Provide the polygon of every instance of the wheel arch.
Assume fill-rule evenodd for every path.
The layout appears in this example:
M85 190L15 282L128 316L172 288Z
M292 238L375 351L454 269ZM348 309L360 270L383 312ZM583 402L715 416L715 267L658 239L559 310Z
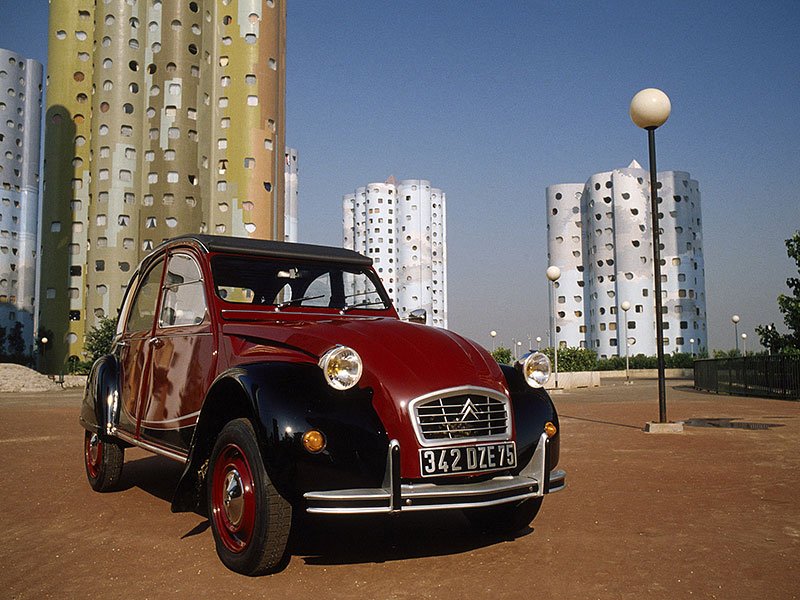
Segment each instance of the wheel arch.
M217 437L228 422L238 418L247 418L252 422L260 443L259 428L256 416L255 399L251 397L243 378L245 371L241 369L233 369L218 376L207 393L192 438L189 450L189 457L173 498L171 507L173 512L182 512L203 510L205 501L205 476L207 465Z
M119 423L120 398L119 389L119 366L115 355L108 354L98 359L93 365L86 383L79 419L80 423L86 430L103 435L110 434L110 430Z
M557 428L557 434L548 440L548 465L551 470L555 468L558 463L560 454L560 426L556 408L550 396L544 388L532 388L526 383L522 374L517 368L509 365L500 365L506 380L511 395L518 446L519 461L522 465L532 456L547 421L552 422Z

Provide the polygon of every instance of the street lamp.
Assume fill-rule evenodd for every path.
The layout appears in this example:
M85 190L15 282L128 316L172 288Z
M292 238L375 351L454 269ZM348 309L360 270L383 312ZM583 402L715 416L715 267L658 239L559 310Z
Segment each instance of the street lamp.
M521 341L517 341L517 348L515 352L516 356L516 358L520 358L518 357L521 356L521 349L522 343Z
M629 371L628 328L627 313L631 306L629 301L626 300L621 303L621 307L623 311L624 317L624 334L625 348L626 370L626 384L630 383L629 375Z
M557 281L561 275L560 269L556 266L549 266L546 271L547 278L553 283L551 296L552 300L552 314L551 316L552 322L551 326L554 351L554 383L556 390L558 387L558 341L556 319L557 308L556 299L556 291Z
M541 349L541 344L542 338L539 336L536 337L537 347L537 351L540 351Z
M497 333L495 330L491 330L490 332L490 336L492 339L492 352L496 351L495 350L495 339L497 335Z
M736 354L738 355L739 351L738 338L738 324L740 321L739 315L735 314L730 318L734 325L735 335L735 344Z
M695 340L694 338L690 338L691 350L691 356L694 357L694 344Z
M746 341L747 343L747 334L742 332L741 337L743 341L743 356L747 357Z
M45 361L46 348L49 341L49 339L45 336L43 336L40 340L42 350L41 355L41 361L40 369L44 367Z
M655 140L655 130L666 122L670 115L671 105L669 98L663 91L653 88L648 88L636 93L630 104L630 116L635 125L648 131L649 166L650 172L651 224L653 240L653 257L655 301L658 372L659 411L659 423L667 423L666 406L665 371L661 279L660 237Z

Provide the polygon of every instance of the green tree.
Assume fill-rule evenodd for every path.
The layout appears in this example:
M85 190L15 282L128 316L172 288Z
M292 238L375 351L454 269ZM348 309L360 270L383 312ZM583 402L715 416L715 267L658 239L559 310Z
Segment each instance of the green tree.
M110 352L117 324L117 317L111 318L102 318L97 326L93 326L90 331L86 334L85 349L89 356L90 361L93 362L102 356Z
M800 353L800 277L790 277L785 280L791 294L780 294L777 299L779 308L784 317L784 322L790 332L786 334L780 334L773 324L767 325L760 325L755 329L760 338L761 344L773 353ZM798 275L800 275L800 229L789 239L785 240L788 257L793 259L798 269Z
M503 364L512 364L512 355L511 350L503 346L499 346L491 353L493 357L498 363Z
M26 346L23 334L23 324L17 321L8 336L8 344L9 354L14 361L17 362L24 360L25 355Z
M559 372L596 371L598 365L597 358L597 354L592 350L584 348L566 347L559 347L558 354L558 368ZM550 360L554 369L554 352L552 346L543 350Z

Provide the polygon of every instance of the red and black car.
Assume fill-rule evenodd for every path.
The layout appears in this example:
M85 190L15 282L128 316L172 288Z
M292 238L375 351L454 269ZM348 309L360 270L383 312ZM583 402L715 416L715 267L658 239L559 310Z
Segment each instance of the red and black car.
M330 515L461 509L476 526L512 531L526 526L538 512L544 494L564 488L565 473L555 469L560 455L556 408L543 388L551 369L546 356L533 352L513 366L498 365L482 347L450 331L400 320L368 257L343 249L197 234L167 241L145 258L134 273L125 296L111 353L94 363L79 416L85 432L85 462L89 483L98 491L112 490L120 479L126 447L137 446L186 464L172 501L172 511L199 511L208 514L220 559L232 570L253 575L277 569L284 557L294 510ZM412 320L425 320L417 311Z

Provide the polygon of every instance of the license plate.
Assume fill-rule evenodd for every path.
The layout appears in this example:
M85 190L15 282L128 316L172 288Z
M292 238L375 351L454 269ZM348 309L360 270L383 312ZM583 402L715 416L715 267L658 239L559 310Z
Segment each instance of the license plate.
M516 465L516 448L514 442L501 442L503 443L485 444L461 447L428 448L420 450L420 459L421 473L423 477L454 475L512 468Z

